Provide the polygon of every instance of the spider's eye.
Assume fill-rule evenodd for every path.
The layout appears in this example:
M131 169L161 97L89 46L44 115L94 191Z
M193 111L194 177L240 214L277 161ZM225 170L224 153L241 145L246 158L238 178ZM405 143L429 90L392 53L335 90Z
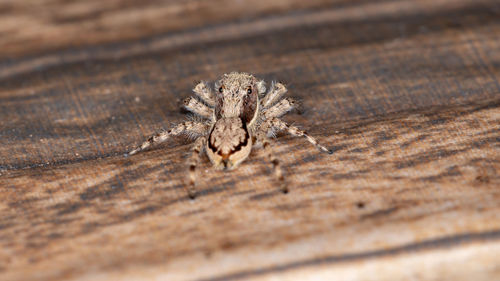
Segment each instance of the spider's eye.
M219 90L220 93L224 92L223 91L223 87L220 87Z
M250 88L247 89L247 94L251 94L252 93L252 89Z

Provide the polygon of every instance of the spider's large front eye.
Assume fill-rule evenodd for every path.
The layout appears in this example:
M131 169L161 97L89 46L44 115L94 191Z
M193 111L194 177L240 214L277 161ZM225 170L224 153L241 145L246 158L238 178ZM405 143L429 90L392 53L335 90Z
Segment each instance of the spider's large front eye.
M223 91L223 87L220 87L219 90L220 93L224 92Z
M252 93L252 89L250 88L247 89L247 94L251 94Z

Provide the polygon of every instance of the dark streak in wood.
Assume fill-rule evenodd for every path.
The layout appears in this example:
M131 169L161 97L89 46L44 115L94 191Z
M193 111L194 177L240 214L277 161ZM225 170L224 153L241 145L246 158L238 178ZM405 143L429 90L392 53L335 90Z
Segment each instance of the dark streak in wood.
M421 251L438 248L447 248L466 243L472 243L478 241L495 241L500 239L500 229L482 233L465 233L453 236L444 237L406 245L385 250L381 250L340 256L330 256L308 260L300 261L288 264L247 271L239 272L223 276L220 276L208 279L197 279L197 281L203 281L207 280L216 281L222 281L237 280L290 270L302 267L306 267L315 266L321 264L337 264L351 262L358 260L363 260L390 256L407 254L408 252Z

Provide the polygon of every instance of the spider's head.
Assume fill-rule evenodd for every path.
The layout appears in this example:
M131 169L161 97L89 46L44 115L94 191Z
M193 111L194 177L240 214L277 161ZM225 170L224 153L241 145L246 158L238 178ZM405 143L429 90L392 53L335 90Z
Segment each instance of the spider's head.
M253 122L258 114L259 106L259 94L263 94L265 91L265 85L263 81L256 78L252 75L247 73L232 72L232 73L223 75L215 84L216 98L215 113L216 119L238 117L242 119L244 123L249 124Z

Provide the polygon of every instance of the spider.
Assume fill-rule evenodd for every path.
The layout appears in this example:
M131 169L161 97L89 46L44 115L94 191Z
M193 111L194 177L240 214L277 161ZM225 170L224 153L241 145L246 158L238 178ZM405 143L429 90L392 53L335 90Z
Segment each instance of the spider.
M284 183L284 177L280 166L280 162L275 156L270 145L271 137L275 131L286 131L294 136L303 137L321 151L332 154L332 152L323 146L313 137L309 135L304 131L279 119L297 105L296 101L288 97L282 98L287 91L286 87L281 83L273 83L266 95L265 82L247 73L234 72L223 75L215 84L215 92L212 91L206 82L201 82L193 89L195 96L187 98L183 102L186 109L203 120L197 121L186 121L178 124L169 130L157 134L151 137L140 146L130 152L129 156L148 148L153 144L162 143L171 137L186 134L194 138L194 143L187 161L189 185L187 189L189 197L194 199L196 195L196 169L204 150L212 163L218 169L233 169L248 157L253 145L257 143L261 144L273 167L273 172L280 184L280 188L284 193L288 193L288 188Z

